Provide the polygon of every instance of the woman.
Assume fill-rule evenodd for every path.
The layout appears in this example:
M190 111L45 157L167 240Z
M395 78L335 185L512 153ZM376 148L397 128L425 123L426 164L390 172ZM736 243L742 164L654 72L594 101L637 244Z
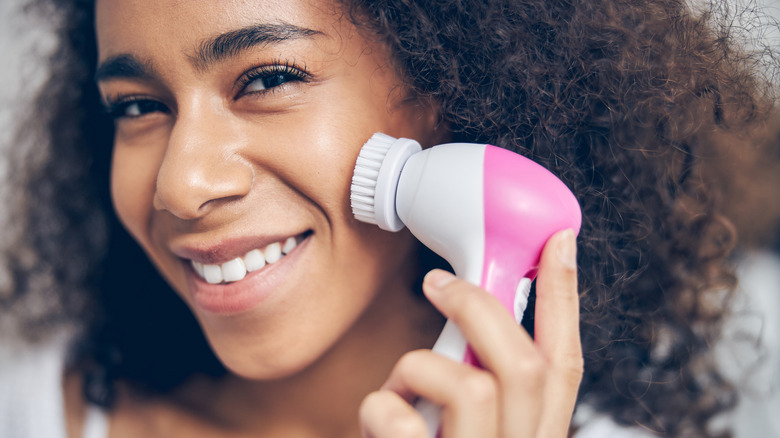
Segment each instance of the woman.
M443 405L441 436L567 436L576 398L622 424L635 424L671 435L709 435L708 420L731 404L731 390L709 362L707 344L714 339L727 301L713 300L734 285L727 259L733 232L703 174L710 140L725 132L747 132L770 115L756 79L732 53L733 47L682 2L593 3L443 2L200 2L100 0L55 2L62 13L61 49L51 65L54 73L40 100L52 137L51 155L37 168L26 165L25 230L11 254L32 254L10 260L15 282L8 307L34 293L45 278L62 310L54 315L79 319L84 326L63 384L69 437L90 428L89 405L105 407L111 436L426 436L425 425L411 404L421 396ZM351 218L348 183L360 145L375 131L418 139L425 147L448 141L488 142L525 154L552 170L574 191L584 211L577 252L571 231L554 235L543 254L526 333L488 294L432 267L443 266L407 233L389 234ZM486 368L481 370L445 360L429 351L445 315L456 321ZM258 271L235 269L261 254Z

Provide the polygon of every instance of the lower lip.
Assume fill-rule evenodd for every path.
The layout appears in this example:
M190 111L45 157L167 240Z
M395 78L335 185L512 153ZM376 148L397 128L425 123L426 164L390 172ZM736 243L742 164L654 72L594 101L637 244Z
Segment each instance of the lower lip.
M267 265L263 268L248 274L245 278L236 282L220 284L209 284L191 269L187 279L194 304L206 312L221 315L234 315L246 312L254 308L275 294L280 292L285 281L291 278L292 271L308 245L311 235L296 246L295 249L275 263Z

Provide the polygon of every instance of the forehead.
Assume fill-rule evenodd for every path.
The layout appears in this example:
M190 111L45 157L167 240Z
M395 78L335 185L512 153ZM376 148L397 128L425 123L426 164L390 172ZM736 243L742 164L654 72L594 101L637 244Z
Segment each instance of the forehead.
M167 50L194 51L199 43L225 33L238 29L261 25L291 25L298 28L314 30L325 36L337 36L349 23L343 17L335 1L328 0L114 0L97 0L96 5L96 28L100 59L120 53L163 53Z

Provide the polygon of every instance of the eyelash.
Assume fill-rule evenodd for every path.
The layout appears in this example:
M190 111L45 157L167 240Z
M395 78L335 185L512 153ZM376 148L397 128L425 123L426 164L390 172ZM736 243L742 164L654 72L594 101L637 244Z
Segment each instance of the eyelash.
M304 68L300 68L293 62L281 62L275 61L271 64L257 67L246 72L238 79L236 87L239 91L235 99L248 95L262 95L275 92L277 88L291 82L307 82L310 78L310 74L306 72ZM133 96L125 97L119 96L114 98L106 98L104 105L105 112L113 119L136 118L154 112L171 113L166 105L151 97L141 96ZM272 84L262 84L266 88L262 90L247 91L248 86L256 81L268 80L272 78L282 79L282 83ZM126 114L131 105L140 105L139 114L133 115Z
M305 71L307 69L298 67L294 62L288 62L274 61L273 63L255 68L248 71L238 80L237 87L240 90L236 98L237 99L244 95L251 94L259 94L273 93L277 87L282 86L289 82L308 82L310 78L310 74ZM265 90L246 91L247 87L254 82L259 80L275 78L284 77L285 81L276 85L266 86Z
M115 120L126 118L136 118L142 116L151 112L160 111L164 113L170 113L169 109L162 103L152 98L143 96L134 96L124 97L120 96L115 98L107 98L104 104L104 109L107 115ZM140 114L136 115L128 115L127 112L132 105L139 105ZM148 108L150 106L153 108Z

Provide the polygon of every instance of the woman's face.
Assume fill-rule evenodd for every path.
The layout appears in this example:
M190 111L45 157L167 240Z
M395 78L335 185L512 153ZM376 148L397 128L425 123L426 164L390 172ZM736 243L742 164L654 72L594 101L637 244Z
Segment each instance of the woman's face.
M179 295L195 313L217 354L228 367L246 377L271 378L290 374L306 366L370 321L392 320L388 313L416 302L409 289L416 274L416 243L408 233L387 233L353 219L349 204L349 183L359 148L375 131L418 139L424 144L435 141L434 111L409 97L383 46L365 39L335 5L327 1L305 0L254 1L98 0L96 26L99 45L98 83L103 97L117 121L112 170L112 194L118 216Z

